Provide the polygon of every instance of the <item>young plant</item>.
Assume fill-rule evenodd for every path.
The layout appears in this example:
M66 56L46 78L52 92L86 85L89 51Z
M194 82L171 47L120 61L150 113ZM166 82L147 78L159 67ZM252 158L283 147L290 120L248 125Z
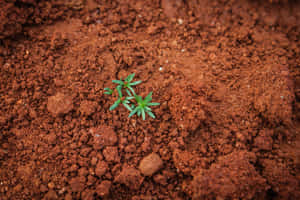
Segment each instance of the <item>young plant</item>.
M129 115L129 117L130 117L137 113L138 116L142 115L142 119L145 120L146 116L146 113L151 117L155 119L155 115L151 112L151 108L148 106L156 106L160 105L159 103L151 102L150 102L152 99L152 92L151 92L146 96L147 97L143 100L141 96L135 95L135 99L137 102L137 106L133 109Z
M127 97L123 97L122 93L120 89L121 88L118 88L120 86L117 86L118 95L120 96L118 98L114 103L109 109L111 111L115 109L119 104L123 104L125 108L126 107L129 111L132 111L132 107L131 109L130 104L131 102L129 101L135 98L131 96Z
M129 96L131 96L135 95L135 92L132 87L133 86L140 84L143 81L139 81L131 82L133 79L135 75L134 73L129 75L128 74L127 78L124 79L124 81L120 80L113 80L112 82L120 85L117 86L117 91L118 90L120 90L125 89L125 90ZM118 88L118 86L119 86L121 87Z
M128 117L134 116L132 115L137 114L138 116L142 116L143 120L147 119L146 118L146 112L150 117L155 118L155 115L151 112L151 108L148 106L154 106L161 105L158 103L150 102L152 99L152 92L151 92L147 95L145 99L144 99L140 96L136 94L133 88L133 86L140 84L143 81L138 81L132 82L133 79L135 75L134 73L128 76L124 80L114 80L111 82L118 84L114 90L113 90L109 88L104 88L105 91L104 94L112 95L114 91L117 91L118 95L118 99L110 106L109 110L111 111L118 107L121 103L122 104L130 111L130 113ZM123 96L122 90L123 91L125 90L128 95L129 96ZM137 105L134 104L133 99L135 99Z

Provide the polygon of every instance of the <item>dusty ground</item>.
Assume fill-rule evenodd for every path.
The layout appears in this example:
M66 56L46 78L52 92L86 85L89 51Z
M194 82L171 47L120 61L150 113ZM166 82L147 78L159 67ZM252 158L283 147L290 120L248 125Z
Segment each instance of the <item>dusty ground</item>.
M0 176L0 199L130 199L134 200L167 199L300 199L300 156L300 3L296 1L192 0L188 1L177 0L127 1L78 0L58 1L13 0L0 3ZM157 118L144 121L137 117L127 118L129 113L122 107L112 112L108 110L112 103L103 93L104 87L112 87L111 79L123 78L134 72L143 83L137 86L137 91L144 96L153 90L153 100L162 104L153 110Z

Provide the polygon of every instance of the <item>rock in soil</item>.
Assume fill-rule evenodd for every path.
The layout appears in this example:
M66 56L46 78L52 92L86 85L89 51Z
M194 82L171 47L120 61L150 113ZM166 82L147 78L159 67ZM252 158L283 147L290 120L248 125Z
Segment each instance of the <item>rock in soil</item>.
M163 166L163 162L159 155L155 153L152 153L142 159L140 163L139 168L141 172L141 173L147 176L151 176L156 172Z

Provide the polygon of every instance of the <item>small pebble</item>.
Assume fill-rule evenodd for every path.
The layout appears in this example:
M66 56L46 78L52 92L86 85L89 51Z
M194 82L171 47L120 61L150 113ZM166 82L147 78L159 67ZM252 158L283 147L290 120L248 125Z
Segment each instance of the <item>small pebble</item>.
M183 20L179 18L178 20L178 24L182 25L183 24Z
M151 153L151 154L143 158L141 162L140 163L139 168L141 172L142 173L147 176L151 176L156 172L163 166L163 162L159 155L155 153Z

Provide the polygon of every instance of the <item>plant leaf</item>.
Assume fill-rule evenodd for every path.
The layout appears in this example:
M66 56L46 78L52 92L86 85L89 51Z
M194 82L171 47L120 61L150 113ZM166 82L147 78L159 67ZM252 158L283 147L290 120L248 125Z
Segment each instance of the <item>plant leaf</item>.
M131 100L135 98L131 96L132 97L126 97L126 100Z
M123 103L123 104L129 111L133 111L132 110L128 104L127 103Z
M148 106L157 106L161 104L159 103L151 102L146 105Z
M129 96L133 96L132 95L128 89L125 90Z
M135 94L135 92L131 86L128 86L128 90L129 88L130 90L133 94L134 96ZM132 96L131 94L130 96Z
M119 98L109 109L110 111L114 110L120 103L121 101Z
M105 92L103 93L106 94L111 95L113 92L114 91L109 88L104 88Z
M143 108L141 111L142 115L142 119L145 120L145 110Z
M131 82L133 79L135 75L135 73L131 73L133 74L128 75L126 79L124 80L127 82Z
M134 86L139 84L143 81L136 81L134 82L129 84L130 86Z
M145 103L147 103L151 101L152 99L152 92L150 92L146 97L144 100Z
M155 119L155 115L150 111L146 111L149 116Z
M137 95L135 95L135 98L138 103L141 103L143 101L141 96Z
M149 111L153 110L152 109L146 106L145 109L146 112Z
M137 107L132 111L131 112L128 117L129 118L136 113L139 109L139 107Z
M120 85L119 84L116 88L120 98L121 97L123 96L122 93L122 86Z
M124 85L124 82L120 80L112 80L112 82L117 84Z

